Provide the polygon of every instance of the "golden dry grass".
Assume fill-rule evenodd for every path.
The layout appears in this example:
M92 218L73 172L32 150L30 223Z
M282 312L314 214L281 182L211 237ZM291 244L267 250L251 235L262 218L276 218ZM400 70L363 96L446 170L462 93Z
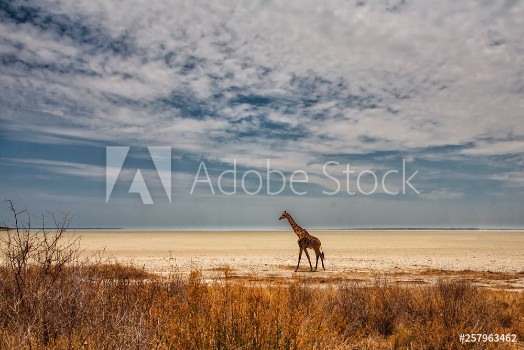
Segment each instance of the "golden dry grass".
M55 280L47 280L39 285L28 282L21 296L13 293L7 282L12 281L11 270L1 269L0 304L0 347L8 349L23 348L69 349L74 348L103 349L111 348L164 349L373 349L377 348L400 349L448 349L463 348L458 341L459 333L516 333L519 340L524 338L524 294L510 291L495 291L477 287L467 282L439 280L436 285L414 286L390 285L386 279L377 279L372 285L355 283L311 285L307 278L279 285L264 285L257 282L231 282L226 277L214 283L205 283L198 270L185 277L174 274L167 277L149 276L143 269L114 264L72 266L63 270ZM510 344L478 344L477 348L516 348ZM31 269L31 280L36 280L38 271Z

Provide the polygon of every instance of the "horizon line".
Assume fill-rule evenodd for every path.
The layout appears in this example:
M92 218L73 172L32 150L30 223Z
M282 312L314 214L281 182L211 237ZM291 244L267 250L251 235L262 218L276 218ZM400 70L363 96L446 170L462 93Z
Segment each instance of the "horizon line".
M250 232L261 231L289 231L285 228L257 227L243 227L245 228L229 227L224 228L216 227L197 227L193 228L187 227L89 227L69 227L65 230L104 230L127 231L159 231L198 232L196 231L223 232L227 231L234 232L239 232L246 231ZM397 231L401 230L416 231L524 231L524 227L414 227L361 227L317 228L307 228L311 231ZM57 227L35 227L30 230L55 230ZM0 231L15 230L17 228L1 226Z
M342 227L338 228L309 228L310 231L376 231L380 230L385 231L396 231L400 230L417 231L524 231L524 227L442 227ZM68 230L107 230L130 231L183 231L191 232L204 231L214 232L212 231L222 232L226 231L237 232L247 231L251 232L258 231L288 231L288 229L282 228L271 228L263 227L257 228L253 227L241 228L221 228L199 227L194 228L182 227L176 228L178 227L72 227ZM54 228L45 228L49 230Z

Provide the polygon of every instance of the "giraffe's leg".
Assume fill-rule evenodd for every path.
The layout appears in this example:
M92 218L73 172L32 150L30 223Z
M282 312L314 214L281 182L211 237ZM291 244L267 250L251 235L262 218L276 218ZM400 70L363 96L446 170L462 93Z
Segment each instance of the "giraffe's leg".
M298 247L300 248L298 262L297 266L295 270L295 272L297 272L299 267L302 254L303 249L302 247Z
M309 254L308 253L307 248L304 248L304 250L308 259L310 266L310 271L313 271L312 265Z
M317 271L318 266L318 262L319 258L321 259L322 263L322 265L325 271L323 260L323 254L320 249L320 247L316 247L314 248L316 256L316 260L315 271Z

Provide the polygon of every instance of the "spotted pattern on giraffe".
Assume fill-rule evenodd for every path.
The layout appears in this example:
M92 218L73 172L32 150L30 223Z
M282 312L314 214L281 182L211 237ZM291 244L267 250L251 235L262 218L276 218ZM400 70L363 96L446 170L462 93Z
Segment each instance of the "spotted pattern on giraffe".
M308 259L310 267L310 271L313 271L311 260L307 249L313 249L315 253L316 257L316 262L314 271L317 271L319 257L321 260L323 270L325 270L324 261L324 254L321 247L321 243L319 239L309 234L307 230L298 225L287 211L284 211L280 217L279 220L287 219L291 227L295 233L299 238L297 242L299 246L299 256L297 266L294 272L297 272L299 268L302 254L304 251Z

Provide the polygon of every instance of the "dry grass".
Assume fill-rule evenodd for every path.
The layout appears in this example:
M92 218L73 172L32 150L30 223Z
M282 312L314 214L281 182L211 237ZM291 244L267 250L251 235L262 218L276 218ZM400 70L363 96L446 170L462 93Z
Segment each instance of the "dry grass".
M453 271L437 269L427 269L420 272L425 275L430 275L442 277L449 276L458 276L465 279L475 279L502 280L514 280L519 279L524 277L524 271L516 273L501 272L485 271L463 270L459 271Z
M483 289L463 281L440 280L436 285L411 287L388 284L388 280L378 279L373 286L348 283L341 286L327 285L311 287L307 280L293 281L286 285L267 286L256 283L232 283L226 279L210 284L205 284L199 271L193 271L187 278L177 275L161 278L135 279L122 274L123 266L104 265L71 267L63 270L55 281L48 281L37 288L30 287L23 295L13 295L4 282L0 289L0 349L37 348L68 349L72 348L201 349L370 349L378 348L409 349L446 349L463 348L458 341L459 333L516 333L519 340L524 338L524 294ZM4 268L1 273L1 281L8 281L12 272ZM488 344L487 348L505 348L500 344ZM125 271L133 271L134 267L125 267Z
M79 260L77 246L68 242L62 245L60 235L65 226L61 225L55 233L43 231L32 233L21 228L0 242L4 255L0 275L0 349L303 349L466 349L458 340L459 333L515 333L519 339L524 339L524 293L484 289L466 281L441 279L435 284L413 286L388 283L388 279L378 278L372 283L344 282L318 284L307 278L296 278L284 283L271 285L257 281L231 279L232 270L228 265L219 269L225 276L207 284L198 270L185 277L175 273L162 277L149 274L142 268L114 263L101 263L97 261ZM514 344L483 343L468 344L467 348L514 349Z

